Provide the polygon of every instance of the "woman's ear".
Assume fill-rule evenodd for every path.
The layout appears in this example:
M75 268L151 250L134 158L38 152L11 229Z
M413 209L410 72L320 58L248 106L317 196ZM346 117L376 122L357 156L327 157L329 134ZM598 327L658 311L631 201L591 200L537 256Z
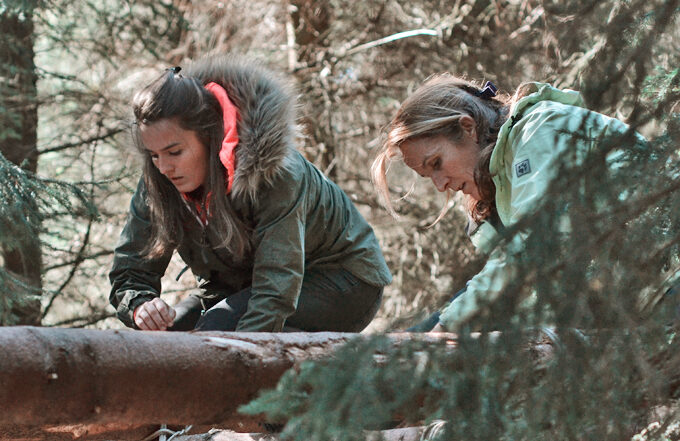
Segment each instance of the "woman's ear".
M459 120L459 123L464 135L471 137L475 142L478 142L478 137L476 131L476 121L471 116L467 115L462 115Z

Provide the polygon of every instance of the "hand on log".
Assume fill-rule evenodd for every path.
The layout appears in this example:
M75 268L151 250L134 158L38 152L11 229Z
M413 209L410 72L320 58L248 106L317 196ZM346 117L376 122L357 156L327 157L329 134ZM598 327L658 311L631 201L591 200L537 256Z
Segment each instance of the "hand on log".
M155 331L164 331L169 327L173 325L176 315L176 311L163 300L158 297L142 304L136 308L133 315L135 324L140 330Z

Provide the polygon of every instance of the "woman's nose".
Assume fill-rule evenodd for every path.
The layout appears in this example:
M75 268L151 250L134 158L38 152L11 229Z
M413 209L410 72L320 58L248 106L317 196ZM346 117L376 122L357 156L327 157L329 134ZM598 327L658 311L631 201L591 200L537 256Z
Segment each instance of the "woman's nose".
M439 174L433 174L431 178L433 182L433 183L439 192L443 192L446 191L447 182L446 178Z
M169 175L167 174L172 171L172 163L173 162L168 159L161 156L159 156L156 163L157 167L161 174L165 175Z

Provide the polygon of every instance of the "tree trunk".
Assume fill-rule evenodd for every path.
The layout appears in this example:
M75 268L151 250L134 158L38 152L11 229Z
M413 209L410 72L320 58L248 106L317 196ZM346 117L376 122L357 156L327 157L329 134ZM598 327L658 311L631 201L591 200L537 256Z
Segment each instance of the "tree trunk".
M22 14L8 8L0 14L0 27L4 36L0 41L0 151L8 160L32 172L37 171L37 79L34 62L32 9L27 1ZM0 249L6 270L31 288L32 294L41 293L41 249L39 237L22 237L20 246L12 250ZM40 324L40 299L34 299L14 303L11 314L15 319L15 323L35 325ZM5 292L0 295L9 295Z
M85 330L29 327L0 327L0 417L0 432L41 439L39 433L51 433L52 439L112 439L111 428L118 426L129 432L148 429L149 425L157 424L210 426L232 429L241 432L261 432L264 420L260 417L237 414L238 407L252 400L261 389L274 387L284 372L302 361L326 357L351 338L362 338L361 334L323 333L229 333L225 332L199 333ZM452 334L442 334L437 337L404 333L389 335L395 345L414 339L436 340L452 338ZM73 432L93 436L97 433L105 433L105 438L76 438Z

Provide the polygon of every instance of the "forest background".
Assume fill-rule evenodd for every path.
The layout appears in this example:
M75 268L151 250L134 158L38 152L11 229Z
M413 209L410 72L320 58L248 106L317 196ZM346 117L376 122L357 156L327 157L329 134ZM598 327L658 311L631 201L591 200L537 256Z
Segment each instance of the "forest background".
M443 222L430 226L447 200L427 182L395 163L389 174L395 200L414 190L395 205L401 218L394 219L385 212L369 179L369 166L381 142L382 130L405 97L429 75L446 71L480 81L491 80L509 94L522 82L536 80L581 90L589 107L627 121L654 142L644 158L620 185L643 182L648 191L623 211L602 213L599 219L580 218L581 248L561 251L573 256L601 257L609 270L607 278L578 282L538 249L533 263L542 270L527 274L523 281L549 285L552 293L563 292L550 283L567 283L571 292L591 295L588 308L596 309L629 291L658 293L678 263L678 184L677 153L680 49L677 1L422 0L400 1L299 0L281 1L246 0L190 2L182 0L2 1L0 8L0 144L1 162L0 243L3 251L0 272L0 322L4 325L24 324L111 329L121 327L108 303L108 274L114 245L124 222L131 194L141 173L141 162L129 141L130 103L132 92L166 68L216 53L236 52L258 59L292 79L299 94L300 151L346 191L376 230L394 277L369 332L402 330L438 308L482 266L463 230L466 221L457 198ZM521 430L556 431L555 415L544 416L548 421L526 412L521 417L500 411L516 401L508 395L489 405L480 390L492 384L490 375L470 390L469 377L465 396L483 405L465 410L470 422L496 415L507 429L509 421L525 421ZM171 304L196 288L189 271L180 276L183 264L175 258L163 281L165 297ZM646 384L639 392L659 406L675 398L659 392L658 384L645 383L659 373L650 369L619 386ZM578 428L584 439L618 439L619 432L601 425L602 411L587 416L597 422ZM634 433L650 414L639 410L642 398L626 396L632 407L620 412L634 424L623 432ZM645 353L645 349L669 350L658 341L675 344L664 327L661 340L648 341L635 354L645 360L663 352ZM459 406L461 395L443 397L423 419L441 416L442 403ZM550 239L549 219L536 219L544 223L537 244ZM552 379L569 390L574 400L598 400L572 391L563 380ZM597 167L592 167L587 185L598 189ZM298 433L313 429L302 421L297 426ZM622 396L611 392L607 399L614 402ZM566 180L552 199L569 187ZM631 310L625 302L613 311ZM500 359L487 360L497 367Z

